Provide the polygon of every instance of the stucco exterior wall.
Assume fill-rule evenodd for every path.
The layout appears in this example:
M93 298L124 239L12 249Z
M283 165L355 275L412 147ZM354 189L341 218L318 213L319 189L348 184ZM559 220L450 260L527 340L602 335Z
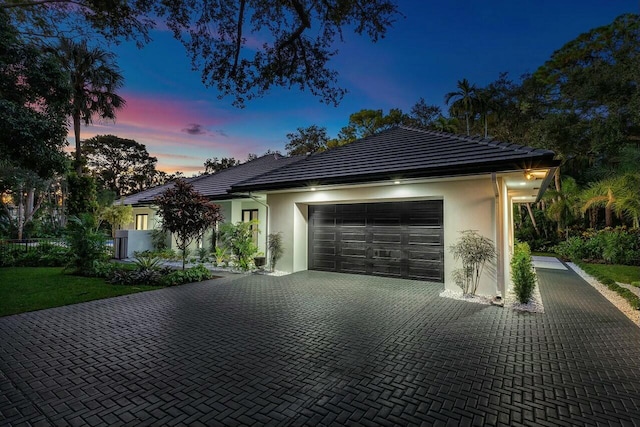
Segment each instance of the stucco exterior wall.
M270 207L270 233L281 232L283 237L284 254L278 265L279 270L294 272L308 269L308 205L320 204L354 203L436 199L443 199L444 219L444 254L445 288L459 290L452 279L452 271L461 266L453 258L448 248L457 240L460 231L471 229L495 241L496 231L496 206L494 193L490 176L482 176L459 180L435 180L418 183L394 184L376 186L348 187L324 190L319 187L316 192L308 190L284 193L272 193L267 195L267 201ZM496 295L496 266L494 262L485 269L478 293L488 295Z

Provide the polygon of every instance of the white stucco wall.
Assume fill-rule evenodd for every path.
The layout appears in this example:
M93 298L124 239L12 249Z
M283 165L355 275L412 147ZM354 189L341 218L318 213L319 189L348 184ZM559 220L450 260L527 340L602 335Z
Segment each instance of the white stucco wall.
M270 207L270 233L281 232L283 237L284 254L278 265L279 270L293 272L307 269L308 205L321 204L379 202L388 202L404 200L416 200L439 199L443 200L444 218L444 266L445 288L458 290L452 278L453 270L460 267L447 248L457 240L460 231L471 229L495 241L496 232L495 223L496 207L494 193L490 176L482 176L463 179L425 181L420 183L393 184L374 186L349 187L312 191L308 190L284 193L272 193L267 195L267 201ZM496 263L488 266L483 275L478 293L489 295L496 295Z

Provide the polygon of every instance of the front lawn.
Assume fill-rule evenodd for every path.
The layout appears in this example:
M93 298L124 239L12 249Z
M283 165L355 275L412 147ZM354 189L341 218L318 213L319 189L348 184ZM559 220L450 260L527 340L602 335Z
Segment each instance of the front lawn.
M50 267L43 268L27 267L9 267L0 269L0 316L8 315L106 298L157 289L157 286L136 286L114 285L107 284L103 279L82 277L63 274L62 268Z
M601 275L609 277L617 282L629 284L640 280L640 266L616 265L585 263L587 265L596 272Z

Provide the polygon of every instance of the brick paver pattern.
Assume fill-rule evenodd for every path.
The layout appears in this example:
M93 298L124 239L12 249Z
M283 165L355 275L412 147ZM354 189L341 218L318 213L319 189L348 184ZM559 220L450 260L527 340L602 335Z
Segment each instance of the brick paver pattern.
M532 314L438 297L442 284L318 272L303 272L283 277L241 276L0 318L0 425L320 425L640 425L640 329L571 271L539 270L539 280L546 313Z

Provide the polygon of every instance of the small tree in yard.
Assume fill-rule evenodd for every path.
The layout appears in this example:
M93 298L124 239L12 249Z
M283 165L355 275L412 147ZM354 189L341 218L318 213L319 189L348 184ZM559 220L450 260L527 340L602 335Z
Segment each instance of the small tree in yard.
M115 239L115 234L117 229L133 221L133 210L131 205L121 205L115 205L104 208L100 214L100 220L104 220L108 222L111 226L111 237Z
M268 239L268 250L269 254L270 264L271 271L274 271L276 266L277 261L283 256L284 250L282 240L282 234L280 232L276 233L269 234Z
M218 221L223 221L219 206L211 202L194 189L192 185L179 178L174 185L163 192L155 198L155 202L158 206L158 213L162 218L162 229L175 235L177 247L182 251L182 265L183 271L185 266L186 250L191 243L202 236L206 229L212 226Z
M464 295L474 295L477 290L482 272L486 263L496 257L496 251L493 241L485 237L480 235L475 230L466 230L461 232L462 236L454 245L449 246L455 260L462 260L462 268L454 271L454 279L457 285L461 287Z

